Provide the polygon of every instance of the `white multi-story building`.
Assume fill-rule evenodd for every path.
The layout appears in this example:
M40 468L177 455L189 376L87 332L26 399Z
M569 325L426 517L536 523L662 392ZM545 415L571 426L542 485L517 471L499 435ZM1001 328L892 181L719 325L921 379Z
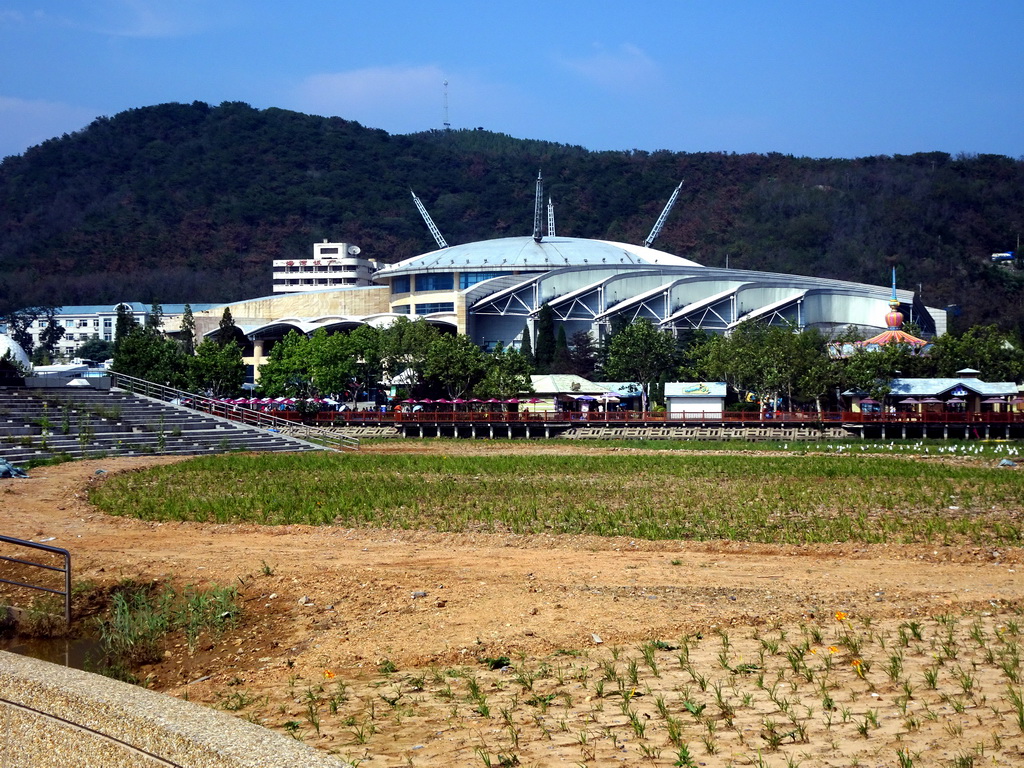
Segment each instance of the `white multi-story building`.
M273 293L301 292L324 289L367 286L373 284L372 277L378 266L375 262L358 257L360 250L358 246L324 241L313 245L312 259L273 259Z
M152 307L138 302L123 302L113 305L62 306L56 310L54 321L66 331L58 343L56 351L57 355L68 360L75 358L79 346L89 340L96 339L113 342L115 332L118 307L122 305L138 324L145 324L149 317ZM184 312L184 304L161 305L162 317L161 330L172 333L180 329L181 317ZM33 322L28 329L31 334L34 347L39 347L40 336L49 321L44 317ZM199 312L212 308L213 304L196 304L191 306L194 312Z

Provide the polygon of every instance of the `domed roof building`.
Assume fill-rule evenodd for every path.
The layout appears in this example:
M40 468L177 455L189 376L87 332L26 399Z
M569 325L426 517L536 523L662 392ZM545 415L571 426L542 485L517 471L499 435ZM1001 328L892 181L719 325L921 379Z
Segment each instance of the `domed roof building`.
M21 346L12 338L4 333L0 333L0 359L10 355L11 358L20 365L26 368L31 368L31 363L29 357Z
M538 177L533 234L449 246L418 199L414 199L439 248L376 270L370 284L350 288L310 291L260 298L228 305L237 324L253 345L253 365L258 366L272 343L292 330L310 334L318 328L345 331L361 324L386 325L398 317L423 318L428 322L467 335L483 348L522 346L524 334L535 335L534 321L543 304L549 305L569 336L578 331L589 331L597 342L607 335L613 323L646 318L659 328L677 333L692 329L726 333L744 320L757 318L767 323L819 328L826 334L852 325L869 334L884 330L878 323L894 301L926 335L945 332L945 312L924 306L908 291L888 293L885 287L813 277L711 267L651 247L674 202L678 187L643 246L557 235L549 201L546 231L542 219L542 187ZM199 332L215 332L223 306L195 316Z

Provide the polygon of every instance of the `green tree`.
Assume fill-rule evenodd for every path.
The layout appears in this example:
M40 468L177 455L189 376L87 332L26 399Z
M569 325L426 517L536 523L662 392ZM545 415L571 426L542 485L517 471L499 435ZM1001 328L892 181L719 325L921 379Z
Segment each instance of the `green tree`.
M153 330L134 325L115 348L112 365L112 369L118 372L156 383L178 388L186 388L190 385L189 362L177 342L166 338Z
M385 375L393 380L400 377L406 379L405 383L414 388L423 381L425 363L429 347L439 334L438 329L421 318L412 321L405 317L401 317L380 332L380 349L383 368Z
M159 332L163 325L163 311L162 307L158 302L154 301L151 305L150 311L147 316L145 322L146 327L152 330Z
M217 342L221 344L226 344L231 341L235 341L236 337L239 332L235 323L229 307L225 307L218 325L218 330L215 337Z
M112 342L93 337L78 347L77 354L84 360L88 360L98 362L102 362L110 359L113 355L114 346Z
M437 337L430 345L424 366L424 374L427 380L431 381L444 388L450 398L460 398L466 395L484 375L487 369L487 355L465 334L445 334Z
M649 320L643 318L634 322L613 336L609 344L607 360L603 371L611 380L634 381L640 384L642 396L642 409L646 411L649 407L652 383L676 367L677 360L675 340L670 332L658 331Z
M536 362L534 357L530 331L528 326L525 326L522 333L522 341L520 351L523 356L531 367L535 366Z
M354 363L355 372L349 389L353 405L356 401L360 390L367 391L381 380L382 369L381 346L381 334L378 328L368 325L362 325L353 330L349 335Z
M257 391L265 397L292 397L305 398L309 397L312 384L312 357L309 340L305 335L293 330L272 347L265 363L260 366L260 373Z
M877 349L867 350L860 347L850 356L843 361L841 368L841 381L844 389L867 392L875 399L881 401L891 390L891 383L898 373L904 376L914 363L914 354L908 344L887 344Z
M564 325L560 324L557 329L553 357L550 369L551 373L560 374L573 373L573 365L569 345Z
M196 347L196 329L194 315L190 304L186 303L182 315L179 342L186 355L193 355Z
M534 347L535 366L538 373L550 373L555 358L556 340L555 315L549 304L545 303L538 310L535 323L536 335L536 343Z
M946 333L935 339L932 349L928 357L934 368L934 376L953 377L959 369L972 368L980 371L980 378L991 381L1021 381L1024 370L1024 357L1019 340L993 325L969 327L960 335Z
M348 391L357 372L357 361L350 334L328 332L322 328L314 332L308 341L310 376L311 381L310 396L315 397L324 396L341 397L343 392Z
M840 362L829 357L828 348L828 341L817 329L809 328L796 335L792 349L795 372L794 395L801 400L814 402L816 411L821 412L826 398L832 394L840 384L841 379Z
M66 333L65 327L59 324L53 314L49 314L46 325L39 335L39 348L34 351L33 358L35 360L37 354L41 354L51 361L57 358L57 346Z
M598 351L592 335L587 331L576 331L569 340L569 368L568 372L589 379L593 376L597 366Z
M491 354L489 363L483 379L477 386L475 390L480 397L495 398L505 400L524 393L533 392L530 376L531 367L520 350L506 349L499 343Z
M195 391L206 392L211 396L219 398L239 394L245 379L245 368L241 348L233 341L223 345L212 339L206 339L196 347L194 355L186 358L189 366L191 388Z
M123 303L119 303L116 309L116 313L114 343L114 350L115 356L122 342L137 325L136 321L128 306Z
M7 325L7 334L31 357L34 350L34 343L32 334L30 329L33 323L44 318L47 320L47 325L54 321L57 311L61 308L47 305L27 307L11 311L2 317L3 323Z
M789 326L774 326L754 319L739 324L729 336L714 337L701 347L699 368L707 378L725 381L741 396L749 393L760 403L776 402L783 394L792 401L801 374L807 365L807 349L813 354L813 337L807 337L802 348L799 335Z

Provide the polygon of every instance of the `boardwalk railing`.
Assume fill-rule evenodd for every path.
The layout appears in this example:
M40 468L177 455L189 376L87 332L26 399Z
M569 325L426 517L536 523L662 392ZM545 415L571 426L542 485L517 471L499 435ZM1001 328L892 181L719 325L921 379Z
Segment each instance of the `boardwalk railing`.
M38 543L0 535L0 542L30 549L47 552L62 557L64 562L63 568L20 558L0 555L0 560L42 570L59 572L64 574L64 586L63 590L11 579L0 578L0 582L16 586L63 596L65 607L65 621L69 626L71 622L71 556L68 550Z
M282 433L320 443L335 449L358 450L359 440L316 423L307 424L295 419L283 418L281 414L268 413L241 407L211 398L187 392L116 372L110 372L112 386L134 393L255 427L277 430Z
M627 411L597 412L445 411L385 412L369 411L324 411L313 414L301 414L295 411L275 411L276 417L286 422L325 425L392 425L428 423L435 424L513 423L518 424L614 424L647 423L686 424L690 423L764 425L780 424L827 425L852 424L1024 424L1024 412L967 412L871 413L847 411L807 412L752 412L718 411L678 413ZM242 406L241 411L260 412Z

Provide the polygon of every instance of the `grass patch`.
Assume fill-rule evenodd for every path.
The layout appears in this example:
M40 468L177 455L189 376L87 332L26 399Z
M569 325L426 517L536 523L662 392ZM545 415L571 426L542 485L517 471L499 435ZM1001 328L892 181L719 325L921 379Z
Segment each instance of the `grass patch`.
M113 594L109 614L97 622L102 656L97 665L97 671L115 678L135 682L134 670L141 665L158 661L162 658L166 637L173 632L183 632L190 650L194 649L200 635L205 632L217 635L236 624L240 614L237 591L232 587L209 586L203 590L190 585L179 591L169 583L159 586L137 585L128 583Z
M974 463L951 463L875 454L823 454L795 455L759 452L719 456L697 451L599 455L503 455L497 450L479 455L445 456L442 447L436 453L400 455L278 454L214 456L110 478L91 492L91 500L107 512L163 521L179 520L358 526L446 531L494 531L621 536L649 539L723 539L792 544L834 542L1018 545L1023 541L1021 503L1024 493L1024 474Z

